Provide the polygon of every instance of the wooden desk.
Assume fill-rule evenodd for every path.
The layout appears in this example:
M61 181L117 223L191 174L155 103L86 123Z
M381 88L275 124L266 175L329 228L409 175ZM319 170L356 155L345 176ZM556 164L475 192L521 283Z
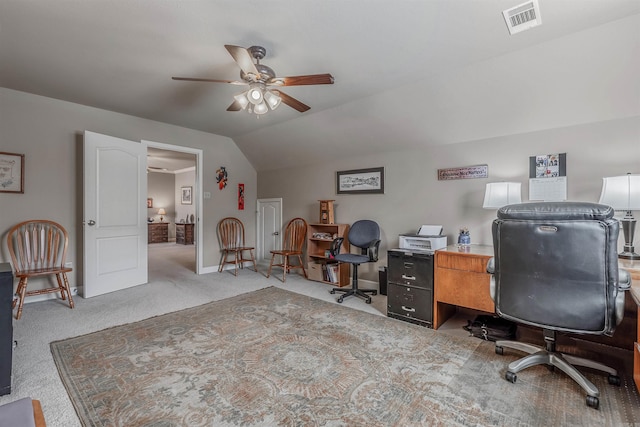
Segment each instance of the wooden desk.
M494 254L492 245L471 245L463 247L456 245L451 245L435 252L434 271L434 299L433 328L437 329L450 317L454 314L457 306L493 313L495 312L495 307L489 291L490 276L486 271L487 262Z
M489 291L490 275L486 273L486 263L493 255L493 246L474 245L461 249L456 244L435 252L434 271L434 311L433 328L437 329L450 317L454 314L457 306L493 313L495 312L495 307ZM640 391L640 330L639 326L640 322L640 261L632 261L620 259L619 265L631 273L632 279L632 289L626 296L625 315L613 337L585 336L579 338L627 349L633 348L634 354L634 369L633 373L636 386Z
M636 305L637 313L637 321L635 338L637 338L633 346L634 360L633 371L634 381L638 390L640 390L640 329L637 325L640 325L640 261L634 261L626 260L620 259L620 266L631 273L632 281L632 287L630 292L629 292L633 301Z

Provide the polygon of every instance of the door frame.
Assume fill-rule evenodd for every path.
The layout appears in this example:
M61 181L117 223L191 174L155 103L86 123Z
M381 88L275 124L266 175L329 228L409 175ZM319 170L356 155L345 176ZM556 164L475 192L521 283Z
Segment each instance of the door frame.
M282 216L283 198L261 198L256 200L256 259L260 259L264 258L264 254L262 254L263 242L263 235L261 213L261 204L266 203L271 203L276 202L280 205L278 222L281 230L282 228ZM282 233L280 233L278 239L279 237L279 247L282 248Z
M196 274L200 275L206 273L203 267L203 228L201 220L203 217L203 193L201 189L203 188L203 150L194 148L146 140L142 140L148 147L191 154L195 154L196 160L195 181L192 196L195 205L196 217L196 240L195 244L196 248Z

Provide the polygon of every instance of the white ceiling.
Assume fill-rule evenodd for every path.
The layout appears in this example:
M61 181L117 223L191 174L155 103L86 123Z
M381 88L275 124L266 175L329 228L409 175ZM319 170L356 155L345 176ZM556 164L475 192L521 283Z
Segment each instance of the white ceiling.
M543 25L510 37L500 12L524 0L275 0L211 1L149 0L0 0L0 86L232 137L257 170L275 169L325 159L337 148L346 157L365 150L413 149L432 144L453 143L640 114L637 74L640 69L639 59L625 58L623 72L602 91L611 92L625 85L629 89L603 111L593 99L583 96L612 64L603 65L608 58L620 64L615 36L621 31L607 24L620 19L623 33L638 45L640 0L539 0ZM238 80L240 71L223 45L263 45L268 51L263 63L274 69L279 77L330 72L335 78L335 85L290 87L283 91L312 107L302 114L284 105L262 117L226 110L240 88L227 84L172 81L171 75ZM586 46L584 40L594 40L597 46Z

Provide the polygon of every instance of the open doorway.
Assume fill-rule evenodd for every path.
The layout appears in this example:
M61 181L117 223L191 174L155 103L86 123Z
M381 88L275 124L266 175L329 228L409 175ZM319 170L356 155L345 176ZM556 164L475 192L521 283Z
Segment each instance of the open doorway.
M201 214L201 181L202 150L148 141L143 141L147 146L147 207L149 234L149 271L150 277L159 271L162 277L171 276L171 269L187 269L197 274L201 274L202 256L202 235L199 225Z

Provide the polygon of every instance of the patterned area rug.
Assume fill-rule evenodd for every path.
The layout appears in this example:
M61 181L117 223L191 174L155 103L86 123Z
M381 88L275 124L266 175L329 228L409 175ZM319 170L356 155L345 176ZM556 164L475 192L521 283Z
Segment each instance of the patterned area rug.
M625 407L623 401L630 385L626 377L621 388L607 385L606 378L595 374L588 377L601 389L601 410L587 409L581 389L564 375L554 375L545 368L533 368L519 375L516 385L503 380L505 365L517 355L496 356L491 343L455 336L381 316L373 315L275 288L267 289L50 344L54 359L83 426L395 426L440 425L452 426L537 425L616 426L640 420L639 409Z

